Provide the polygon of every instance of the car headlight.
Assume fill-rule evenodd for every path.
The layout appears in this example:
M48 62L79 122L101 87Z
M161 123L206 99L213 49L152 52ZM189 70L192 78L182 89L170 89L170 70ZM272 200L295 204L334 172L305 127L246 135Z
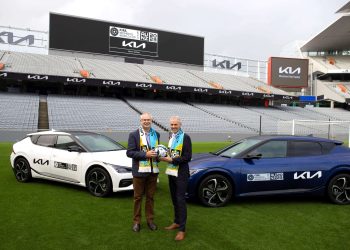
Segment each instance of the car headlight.
M189 172L190 172L190 176L191 176L205 169L190 169Z
M128 173L132 172L131 168L125 166L115 165L107 163L104 163L107 165L113 168L116 172L121 173Z

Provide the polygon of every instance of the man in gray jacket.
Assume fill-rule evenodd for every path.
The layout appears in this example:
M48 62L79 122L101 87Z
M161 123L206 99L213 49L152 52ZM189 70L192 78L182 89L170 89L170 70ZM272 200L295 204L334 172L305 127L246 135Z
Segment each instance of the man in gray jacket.
M126 151L128 157L132 158L132 169L134 193L134 213L132 230L135 232L139 232L141 228L140 226L141 222L141 207L143 194L146 196L145 211L147 223L148 226L152 231L157 229L157 227L154 223L154 196L156 189L159 170L158 167L158 161L156 160L157 154L154 149L159 143L160 134L151 127L152 123L152 116L148 113L143 113L140 117L140 126L136 131L129 133L127 153Z

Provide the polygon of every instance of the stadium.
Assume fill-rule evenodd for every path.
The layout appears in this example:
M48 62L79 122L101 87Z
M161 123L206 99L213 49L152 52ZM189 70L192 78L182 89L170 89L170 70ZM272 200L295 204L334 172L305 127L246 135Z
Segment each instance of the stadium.
M7 227L0 231L0 244L6 249L30 248L37 249L111 249L119 246L123 249L147 248L159 249L180 247L169 243L174 236L160 230L156 236L146 229L136 236L130 232L131 193L119 193L105 199L93 198L84 192L82 187L73 187L60 183L54 184L41 180L28 184L17 183L10 169L9 157L13 143L31 132L50 130L98 132L125 144L130 132L138 128L141 113L148 112L154 116L154 127L161 135L161 141L166 141L169 133L169 117L175 115L181 116L184 131L192 137L195 153L214 151L243 138L256 135L311 135L343 141L348 145L350 133L350 37L347 31L350 26L350 1L336 12L342 16L306 42L294 44L291 52L283 56L272 55L264 61L210 53L204 50L205 37L127 24L50 12L49 32L11 27L0 26L0 155L2 183L3 216L0 222ZM342 207L330 204L319 198L281 197L269 198L241 199L239 205L233 202L227 206L216 210L204 208L196 203L189 203L189 236L181 246L185 249L331 249L349 249L348 211ZM167 225L171 208L165 174L160 174L157 195L157 223ZM198 214L208 219L203 221ZM153 247L155 240L159 245Z
M147 111L153 113L156 126L163 134L167 134L167 121L169 114L180 115L184 121L184 129L193 135L195 139L204 141L234 139L259 134L311 134L343 139L347 138L350 118L347 110L349 98L348 87L348 66L346 34L342 34L342 28L348 21L349 17L344 15L297 50L293 58L273 57L264 62L209 54L204 52L204 38L195 36L78 17L50 13L50 33L1 27L1 48L9 48L0 50L1 108L2 117L0 127L2 131L2 140L14 140L31 131L54 129L84 130L101 132L125 140L128 133L135 128L140 113ZM335 42L333 36L342 38Z

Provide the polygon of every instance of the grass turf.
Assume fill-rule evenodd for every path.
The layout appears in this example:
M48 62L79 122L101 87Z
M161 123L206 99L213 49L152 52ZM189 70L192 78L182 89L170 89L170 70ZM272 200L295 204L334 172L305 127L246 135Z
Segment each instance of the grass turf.
M174 241L175 232L168 232L162 229L172 222L173 212L167 184L167 178L162 172L155 199L155 221L160 228L157 232L150 231L143 222L140 234L131 232L132 214L132 192L124 193L115 193L107 198L96 198L92 196L83 188L65 184L36 179L29 183L17 183L9 164L9 155L11 151L11 143L0 143L0 249L166 249L320 249L350 249L350 219L349 206L339 206L328 203L327 199L316 197L304 197L254 198L235 200L225 207L221 208L206 208L195 202L189 202L188 207L187 236L185 241L178 243ZM203 152L214 151L228 143L193 143L194 152Z

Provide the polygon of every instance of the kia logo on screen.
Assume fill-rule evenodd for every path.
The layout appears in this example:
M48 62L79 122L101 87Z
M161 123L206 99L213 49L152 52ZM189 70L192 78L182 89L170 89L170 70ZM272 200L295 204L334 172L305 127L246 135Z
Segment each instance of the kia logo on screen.
M279 67L279 74L295 75L296 74L300 75L301 73L301 69L302 68L298 67L294 69L291 67Z
M303 88L308 86L308 70L309 64L308 59L275 57L270 57L268 65L268 84L276 87L297 88Z
M146 47L146 43L137 44L137 42L133 41L128 42L124 41L123 40L122 45L123 47L138 48L140 48L145 49Z

